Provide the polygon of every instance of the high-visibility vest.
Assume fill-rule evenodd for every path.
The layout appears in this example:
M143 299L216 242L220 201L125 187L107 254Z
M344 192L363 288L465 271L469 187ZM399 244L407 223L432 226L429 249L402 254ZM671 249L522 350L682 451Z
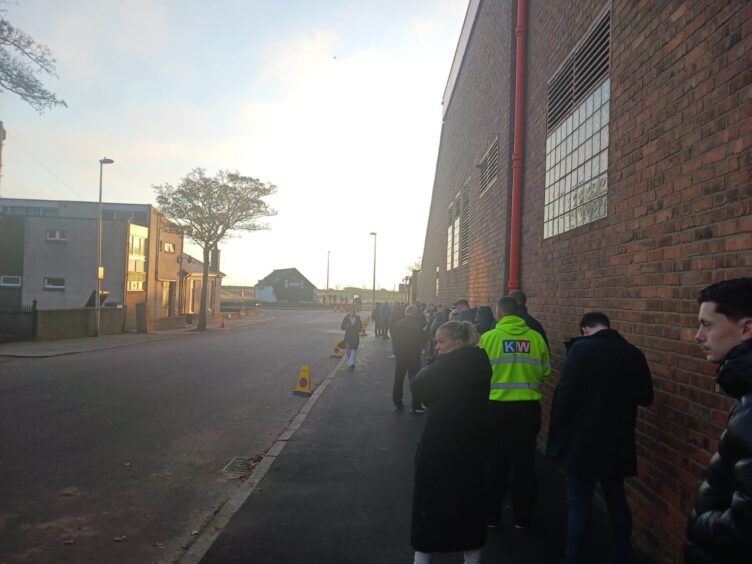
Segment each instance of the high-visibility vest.
M514 316L504 316L497 324L495 328L482 334L479 345L488 354L493 370L489 399L493 401L520 401L541 400L540 388L543 382L551 376L550 354L547 346L540 333L529 328L521 317Z

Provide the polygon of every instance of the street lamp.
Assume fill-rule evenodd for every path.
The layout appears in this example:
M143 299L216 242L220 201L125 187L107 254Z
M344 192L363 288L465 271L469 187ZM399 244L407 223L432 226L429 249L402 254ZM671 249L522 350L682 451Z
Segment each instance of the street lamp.
M329 278L330 258L330 251L327 251L327 269L326 286L327 294L329 290Z
M113 164L114 160L105 157L99 160L100 165L99 186L98 213L98 250L97 293L95 304L96 310L96 336L100 337L100 323L102 282L104 275L104 270L102 264L102 177L103 165L108 164Z
M372 296L372 300L373 306L375 309L376 299L376 250L377 232L371 232L370 235L374 237L373 263L373 277Z

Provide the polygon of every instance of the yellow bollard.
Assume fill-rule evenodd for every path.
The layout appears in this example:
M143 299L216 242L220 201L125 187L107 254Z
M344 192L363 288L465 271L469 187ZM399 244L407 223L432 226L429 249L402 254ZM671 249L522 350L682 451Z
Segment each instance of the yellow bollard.
M308 397L311 393L310 366L308 365L303 365L300 370L299 376L297 382L296 388L293 392L293 395Z

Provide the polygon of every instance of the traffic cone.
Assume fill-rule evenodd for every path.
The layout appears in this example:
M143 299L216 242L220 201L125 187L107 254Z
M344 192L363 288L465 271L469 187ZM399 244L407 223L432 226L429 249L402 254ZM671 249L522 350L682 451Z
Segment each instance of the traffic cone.
M310 365L303 365L300 370L299 376L297 382L296 388L293 392L293 395L307 397L311 396Z
M332 353L330 355L331 358L341 358L345 355L345 350L339 346L341 341L337 341L334 345Z

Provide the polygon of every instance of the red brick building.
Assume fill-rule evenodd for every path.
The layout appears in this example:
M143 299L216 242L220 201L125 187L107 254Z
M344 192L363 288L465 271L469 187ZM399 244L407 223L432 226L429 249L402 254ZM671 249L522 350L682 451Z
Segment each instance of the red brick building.
M529 295L528 309L543 323L550 338L555 366L560 367L564 357L563 340L576 335L578 318L587 310L600 309L611 317L614 327L645 352L654 374L655 404L640 412L638 426L639 477L627 483L635 521L635 542L660 561L679 562L686 518L693 505L700 476L717 445L730 403L714 390L714 368L705 361L694 341L698 290L714 281L752 274L752 186L750 182L750 147L752 143L752 3L745 0L575 0L564 2L527 0L524 33L524 108L522 128L519 286ZM471 0L444 97L442 132L428 227L418 283L418 300L444 304L464 295L477 305L492 304L510 288L511 212L517 59L518 3L510 0ZM550 406L551 385L546 394L544 415Z

